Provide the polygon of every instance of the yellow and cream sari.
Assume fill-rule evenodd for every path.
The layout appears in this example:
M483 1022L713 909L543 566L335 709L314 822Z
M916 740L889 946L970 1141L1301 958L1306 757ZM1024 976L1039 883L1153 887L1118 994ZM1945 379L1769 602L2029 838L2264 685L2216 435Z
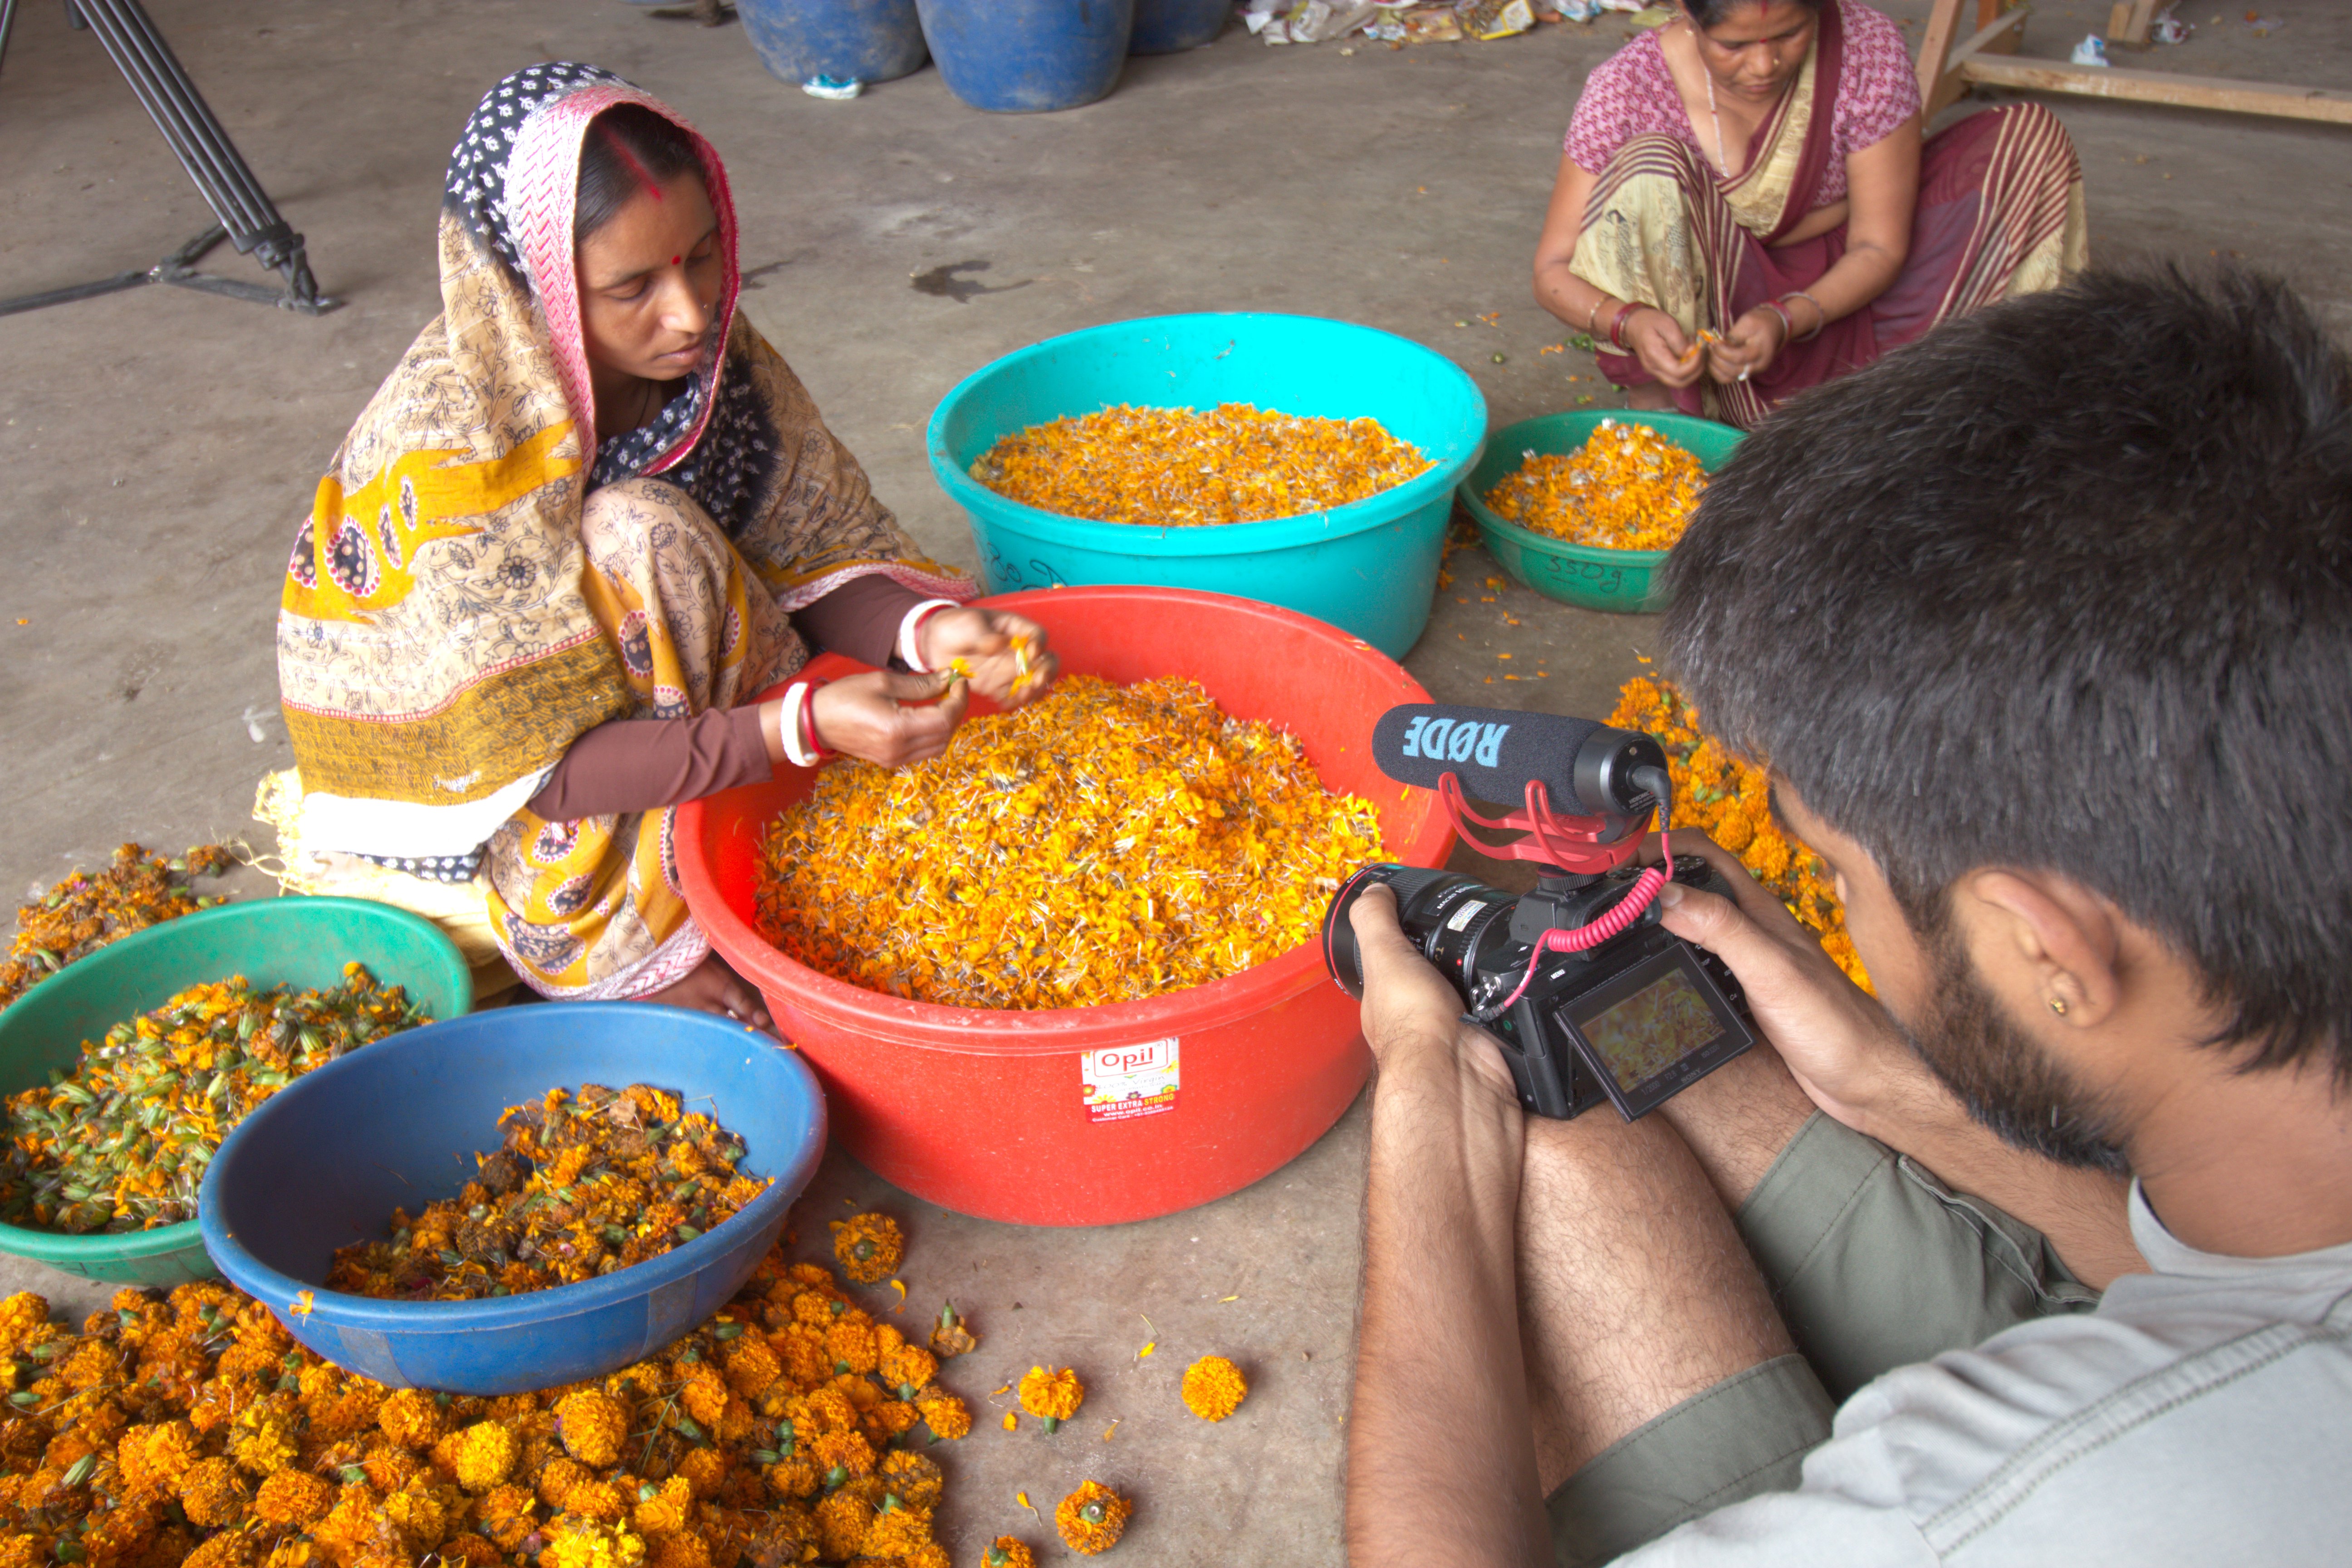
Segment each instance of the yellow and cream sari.
M678 891L668 809L549 823L526 807L573 740L611 718L676 717L740 703L798 668L807 655L787 616L856 576L884 573L927 595L968 598L971 583L920 556L782 359L738 313L734 216L720 160L696 136L726 260L713 355L654 424L600 444L581 327L571 237L581 141L595 113L639 103L692 131L668 108L604 70L558 62L515 72L483 100L452 159L439 231L444 313L425 329L361 416L319 487L289 562L278 635L282 704L299 763L300 803L290 886L350 888L429 908L478 892L482 921L508 962L541 994L577 1000L644 994L680 980L709 951Z

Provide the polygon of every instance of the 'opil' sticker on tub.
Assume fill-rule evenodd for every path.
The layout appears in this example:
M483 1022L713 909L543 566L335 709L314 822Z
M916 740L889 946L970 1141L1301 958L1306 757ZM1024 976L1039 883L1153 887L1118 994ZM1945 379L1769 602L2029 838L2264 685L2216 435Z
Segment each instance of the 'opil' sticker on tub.
M1081 1054L1082 1096L1090 1122L1103 1122L1131 1119L1174 1110L1179 1089L1179 1039L1170 1037L1151 1042L1110 1047Z

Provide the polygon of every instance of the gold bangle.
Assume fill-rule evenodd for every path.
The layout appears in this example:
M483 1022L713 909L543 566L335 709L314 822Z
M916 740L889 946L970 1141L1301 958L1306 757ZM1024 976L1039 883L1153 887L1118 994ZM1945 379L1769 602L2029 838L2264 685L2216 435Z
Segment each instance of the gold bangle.
M1602 304L1607 303L1611 297L1604 292L1599 292L1593 304L1588 313L1588 322L1586 331L1588 337L1593 336L1596 325L1598 312Z

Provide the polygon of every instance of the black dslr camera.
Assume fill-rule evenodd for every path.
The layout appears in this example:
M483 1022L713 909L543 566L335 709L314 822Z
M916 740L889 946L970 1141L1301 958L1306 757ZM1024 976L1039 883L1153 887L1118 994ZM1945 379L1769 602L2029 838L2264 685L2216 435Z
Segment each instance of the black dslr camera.
M1378 881L1392 888L1405 936L1455 987L1469 1018L1490 1028L1503 1047L1523 1109L1549 1118L1569 1119L1607 1100L1630 1121L1752 1046L1751 1019L1737 980L1720 960L1660 927L1655 896L1666 879L1662 870L1630 865L1652 811L1669 820L1671 784L1663 752L1651 737L1554 716L1422 705L1391 710L1375 731L1374 753L1383 773L1403 784L1437 788L1471 845L1492 857L1534 860L1541 870L1537 889L1517 897L1459 874L1380 863L1359 869L1335 894L1322 926L1328 969L1351 995L1361 996L1362 971L1349 912L1365 888ZM1673 881L1729 897L1733 889L1702 859L1686 856L1673 865ZM1522 795L1526 810L1492 820L1469 810L1465 791L1484 799ZM1468 826L1523 831L1518 839L1497 847L1469 835ZM1552 812L1554 794L1581 808L1575 816Z

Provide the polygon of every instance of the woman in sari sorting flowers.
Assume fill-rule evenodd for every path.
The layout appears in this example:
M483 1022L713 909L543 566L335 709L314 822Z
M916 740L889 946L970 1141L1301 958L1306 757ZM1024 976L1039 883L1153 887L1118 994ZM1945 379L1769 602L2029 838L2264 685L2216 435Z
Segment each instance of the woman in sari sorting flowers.
M1576 105L1535 265L1537 299L1558 318L1593 337L1602 370L1637 408L1678 408L1752 428L1778 401L1864 363L1950 318L2003 298L2053 287L2086 263L2080 164L2065 132L2044 108L2018 103L1969 115L1923 142L1916 71L1895 23L1855 0L1680 0L1680 16L1635 39L1591 73Z
M292 552L278 631L282 700L301 776L300 849L368 873L478 887L499 951L529 984L550 997L653 999L767 1022L755 994L713 954L679 894L670 807L838 751L893 766L940 753L963 714L965 686L939 672L959 659L979 690L1007 703L1043 633L1026 619L965 607L970 581L921 557L777 352L739 313L735 218L719 158L674 111L608 72L559 61L515 72L482 100L450 162L438 236L444 313L425 329L360 417L320 486ZM887 668L751 700L804 665L814 644Z

